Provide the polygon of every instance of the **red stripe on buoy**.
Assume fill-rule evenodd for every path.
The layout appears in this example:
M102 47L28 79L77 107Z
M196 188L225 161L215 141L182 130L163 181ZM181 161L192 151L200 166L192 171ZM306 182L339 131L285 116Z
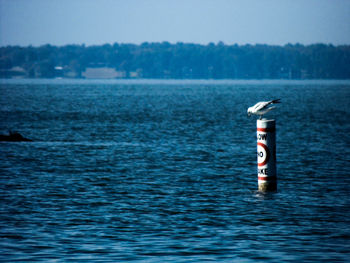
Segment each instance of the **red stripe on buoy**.
M257 128L257 131L262 132L275 132L275 128Z
M276 181L277 179L277 177L276 176L264 177L258 176L258 180L267 181Z

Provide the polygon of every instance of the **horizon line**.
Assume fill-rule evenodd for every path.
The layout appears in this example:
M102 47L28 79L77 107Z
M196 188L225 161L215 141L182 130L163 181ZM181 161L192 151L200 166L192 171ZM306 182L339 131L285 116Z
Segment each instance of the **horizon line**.
M289 42L285 44L278 44L256 43L248 43L240 44L238 43L228 44L222 41L213 42L209 42L206 44L195 42L185 42L179 41L175 42L163 41L153 42L145 41L140 43L124 42L119 42L109 43L109 42L98 44L74 43L69 43L61 45L48 43L39 45L28 44L28 45L13 44L3 45L0 44L0 48L16 47L25 48L29 47L38 48L46 46L60 47L71 46L93 47L100 46L111 45L109 46L118 45L131 45L140 46L146 44L166 44L175 45L180 44L189 45L210 46L208 45L223 46L262 46L281 47L290 46L288 45L295 46L306 46L304 47L310 46L321 45L338 47L345 46L350 46L350 44L337 44L321 42L316 42L308 44L298 43L300 42L291 43Z

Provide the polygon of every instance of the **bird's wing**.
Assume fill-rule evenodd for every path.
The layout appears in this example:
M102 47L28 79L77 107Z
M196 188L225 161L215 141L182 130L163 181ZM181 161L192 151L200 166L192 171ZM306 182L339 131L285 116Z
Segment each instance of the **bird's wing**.
M267 101L269 102L260 102L255 105L254 106L254 111L256 111L254 112L259 111L263 109L271 103L271 101Z

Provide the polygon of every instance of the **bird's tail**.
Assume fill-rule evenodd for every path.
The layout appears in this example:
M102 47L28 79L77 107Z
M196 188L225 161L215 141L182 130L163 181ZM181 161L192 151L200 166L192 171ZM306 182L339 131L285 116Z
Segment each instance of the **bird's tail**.
M280 100L282 99L276 99L271 101L272 104L281 103Z

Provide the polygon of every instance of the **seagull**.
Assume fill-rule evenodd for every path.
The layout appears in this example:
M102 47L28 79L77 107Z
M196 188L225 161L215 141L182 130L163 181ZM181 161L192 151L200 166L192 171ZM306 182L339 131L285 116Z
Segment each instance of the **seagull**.
M269 107L269 105L273 104L280 103L280 99L275 99L277 100L265 101L259 102L253 106L248 108L247 113L249 117L251 114L260 115L260 120L262 117L262 116L270 111L276 107Z

